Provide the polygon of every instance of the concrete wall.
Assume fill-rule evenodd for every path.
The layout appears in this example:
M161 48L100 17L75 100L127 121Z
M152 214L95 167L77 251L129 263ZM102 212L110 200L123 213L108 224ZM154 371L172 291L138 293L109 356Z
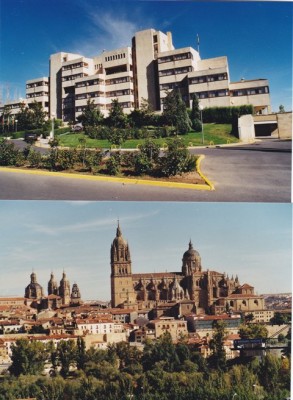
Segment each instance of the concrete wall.
M238 121L238 127L239 137L240 141L245 142L249 142L255 139L255 135L254 120L252 114L247 114L249 115L244 115L239 118Z
M284 139L292 139L292 112L287 112L285 113L278 113L277 116L278 128L278 132L279 138Z

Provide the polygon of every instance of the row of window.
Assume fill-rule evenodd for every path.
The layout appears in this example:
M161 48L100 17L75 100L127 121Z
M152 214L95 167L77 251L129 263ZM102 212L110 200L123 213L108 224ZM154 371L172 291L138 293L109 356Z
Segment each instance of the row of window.
M120 53L122 54L117 54L110 56L105 57L105 61L111 61L124 58L126 57L125 53Z
M193 77L189 79L189 84L195 84L209 82L227 80L228 78L227 72L222 74L217 74L202 76L197 77Z
M132 102L119 102L119 105L123 108L134 108L134 103ZM111 109L112 107L112 105L111 104L107 104L106 107L107 109Z
M191 72L193 71L193 68L191 66L187 66L185 67L170 69L159 71L159 76L167 76L181 74Z
M167 56L158 58L158 63L162 63L175 61L187 59L193 59L193 57L192 53L188 52L187 53L183 53L174 55Z
M82 73L78 74L76 74L68 76L62 77L62 80L63 82L77 79L77 78L81 78L87 76L88 76L88 74Z
M218 90L210 91L199 92L195 92L195 93L198 97L200 99L210 98L219 97L229 96L229 90L227 89L222 89ZM190 93L191 96L194 93Z
M46 81L42 81L35 83L31 84L27 84L26 87L28 89L29 89L41 86L47 86L50 84Z
M76 63L68 65L62 67L62 71L63 71L79 68L85 67L88 68L88 63L82 62L78 62L80 63Z
M133 82L133 78L128 76L119 78L115 78L111 79L105 81L106 85L110 85L123 83L128 82Z
M37 92L39 93L28 94L27 93L26 98L31 98L43 96L47 96L50 94L47 92Z
M171 82L173 83L168 83L160 84L160 90L171 90L179 88L182 86L180 82Z
M76 83L76 87L78 88L80 87L91 86L101 84L105 84L105 81L101 79L97 79L99 78L93 80L89 80L85 82L80 82Z
M87 106L79 106L75 107L75 112L79 112L83 113L85 111L86 107ZM105 105L99 104L95 104L98 108L102 110L103 109L105 109Z
M244 89L240 89L231 91L231 95L234 96L239 96L252 95L265 94L269 93L269 89L266 85L265 87L252 88Z
M95 92L87 93L76 95L75 98L76 100L80 100L89 98L100 97L104 97L104 92L101 92L97 91Z
M106 97L116 97L128 95L133 95L134 91L129 89L125 89L123 90L122 90L106 92Z

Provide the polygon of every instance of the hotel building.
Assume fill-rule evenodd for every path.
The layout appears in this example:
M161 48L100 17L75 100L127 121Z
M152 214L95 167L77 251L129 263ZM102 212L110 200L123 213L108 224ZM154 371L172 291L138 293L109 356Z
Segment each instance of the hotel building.
M104 52L92 58L87 58L80 54L61 52L51 55L49 62L49 77L30 80L26 82L26 99L25 103L29 105L34 100L40 102L51 117L59 118L66 122L75 121L83 111L89 98L93 101L107 117L113 99L118 99L126 114L139 107L143 99L147 99L155 111L162 112L164 105L164 101L167 91L179 89L187 106L191 106L193 93L197 95L203 108L218 106L237 106L247 104L253 104L255 114L266 114L271 112L268 79L241 80L237 82L230 82L228 60L226 56L206 59L201 59L199 52L191 47L175 49L172 40L172 36L170 32L165 33L152 29L136 32L132 40L131 46ZM11 105L14 113L19 105L19 100Z

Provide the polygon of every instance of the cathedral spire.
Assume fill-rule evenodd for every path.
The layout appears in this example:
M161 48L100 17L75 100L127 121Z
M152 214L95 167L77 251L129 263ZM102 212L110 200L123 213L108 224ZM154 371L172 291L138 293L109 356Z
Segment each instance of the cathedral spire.
M120 227L119 218L118 221L116 234L116 237L121 237L122 235L121 228Z

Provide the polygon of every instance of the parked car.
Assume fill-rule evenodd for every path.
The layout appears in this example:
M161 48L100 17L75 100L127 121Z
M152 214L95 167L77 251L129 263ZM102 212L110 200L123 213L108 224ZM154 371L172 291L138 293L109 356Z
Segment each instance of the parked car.
M79 132L83 130L83 128L82 124L78 124L74 125L71 129L72 132Z
M24 140L28 143L32 143L36 141L38 137L38 134L33 132L26 132L24 138Z

